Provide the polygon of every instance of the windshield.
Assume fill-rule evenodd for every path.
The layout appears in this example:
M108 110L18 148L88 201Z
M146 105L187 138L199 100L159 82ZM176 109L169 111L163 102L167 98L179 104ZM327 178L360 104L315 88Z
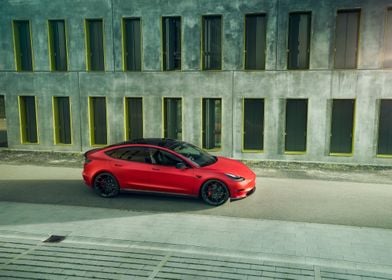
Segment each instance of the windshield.
M193 145L188 143L182 142L180 142L170 147L170 149L184 156L201 167L213 164L217 161L216 157L213 156Z

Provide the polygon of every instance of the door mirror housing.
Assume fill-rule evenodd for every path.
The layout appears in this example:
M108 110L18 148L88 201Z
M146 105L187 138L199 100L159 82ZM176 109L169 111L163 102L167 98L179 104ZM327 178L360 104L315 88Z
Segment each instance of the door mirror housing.
M188 167L184 164L186 163L180 162L176 164L176 168L182 170L186 169Z

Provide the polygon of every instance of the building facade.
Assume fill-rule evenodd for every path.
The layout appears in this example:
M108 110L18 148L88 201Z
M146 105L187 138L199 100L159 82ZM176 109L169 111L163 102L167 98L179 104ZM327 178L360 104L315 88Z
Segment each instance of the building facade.
M392 165L392 0L128 0L37 0L3 0L0 14L0 144L11 149L64 151L83 151L95 147L141 137L171 137L191 142L215 154L246 160L275 160Z

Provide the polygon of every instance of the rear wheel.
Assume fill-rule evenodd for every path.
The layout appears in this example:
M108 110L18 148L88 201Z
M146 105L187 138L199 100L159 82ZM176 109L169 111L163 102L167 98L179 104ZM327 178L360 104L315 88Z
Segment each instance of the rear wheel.
M102 197L113 197L119 194L120 188L118 183L116 179L112 174L108 173L100 173L95 177L93 185L93 188L96 193Z
M230 195L227 186L222 182L218 180L208 180L202 185L201 190L201 196L204 202L205 202L210 205L217 206L224 204L228 199Z

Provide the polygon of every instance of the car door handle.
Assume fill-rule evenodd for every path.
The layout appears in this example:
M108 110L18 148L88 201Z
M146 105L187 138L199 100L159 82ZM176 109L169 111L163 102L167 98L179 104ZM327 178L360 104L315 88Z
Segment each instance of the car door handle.
M124 165L118 164L114 164L115 167L122 167Z
M152 168L152 170L153 170L157 171L161 169L157 168Z

